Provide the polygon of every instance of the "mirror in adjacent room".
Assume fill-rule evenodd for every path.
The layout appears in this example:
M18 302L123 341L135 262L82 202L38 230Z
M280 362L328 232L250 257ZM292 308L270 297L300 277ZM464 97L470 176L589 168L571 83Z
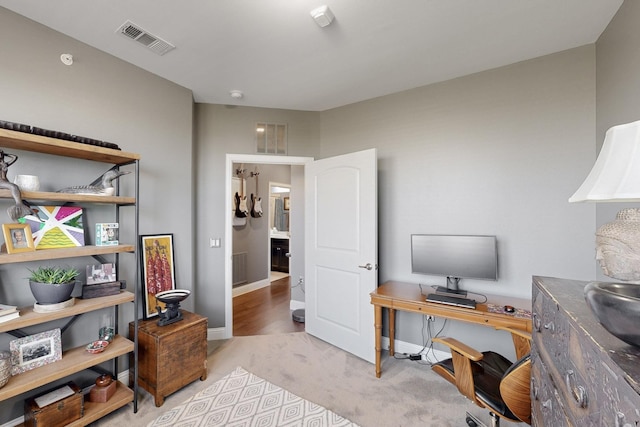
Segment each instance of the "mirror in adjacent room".
M269 217L270 223L270 230L274 233L288 233L289 229L290 203L290 184L270 183L270 188L269 207L270 213Z

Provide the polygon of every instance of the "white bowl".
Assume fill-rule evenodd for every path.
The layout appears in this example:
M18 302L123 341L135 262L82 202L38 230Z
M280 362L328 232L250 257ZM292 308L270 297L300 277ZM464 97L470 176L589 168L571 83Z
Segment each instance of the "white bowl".
M16 175L14 179L14 183L19 187L21 191L29 191L34 192L39 191L40 185L38 176L32 175Z

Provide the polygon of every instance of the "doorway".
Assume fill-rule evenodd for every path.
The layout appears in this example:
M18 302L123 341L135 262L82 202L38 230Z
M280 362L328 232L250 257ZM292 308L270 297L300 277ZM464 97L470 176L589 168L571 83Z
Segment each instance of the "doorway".
M234 164L273 165L288 165L292 167L292 174L291 193L289 203L291 203L290 230L292 236L289 251L295 255L290 262L290 277L303 277L304 271L304 165L314 158L265 155L226 154L226 191L225 240L224 244L225 252L225 337L229 338L233 336L233 292L232 267L233 247L232 232L234 212L232 186L232 178L234 174ZM304 301L291 299L290 308L295 309L304 307ZM265 242L265 247L271 242Z
M270 247L269 256L270 281L273 282L289 276L290 270L290 257L291 257L289 240L291 236L290 227L290 222L291 210L290 203L291 185L288 183L275 182L269 181L269 203L268 214L269 236Z

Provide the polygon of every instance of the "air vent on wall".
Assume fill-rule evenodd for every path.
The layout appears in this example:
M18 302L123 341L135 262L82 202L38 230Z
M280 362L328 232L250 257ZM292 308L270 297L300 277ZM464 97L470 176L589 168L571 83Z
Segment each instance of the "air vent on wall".
M127 21L118 28L117 32L127 37L140 43L158 55L163 55L175 48L175 46L164 40L151 34L130 21Z

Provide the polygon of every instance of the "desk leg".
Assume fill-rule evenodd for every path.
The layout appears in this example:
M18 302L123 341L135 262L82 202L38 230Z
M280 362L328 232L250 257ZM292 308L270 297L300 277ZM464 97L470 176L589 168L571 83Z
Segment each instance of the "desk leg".
M376 377L380 379L381 373L381 352L382 320L382 307L378 305L374 305L374 315L375 337L375 352L376 350L375 361Z
M389 353L390 357L393 357L395 353L394 347L395 337L395 314L396 310L394 309L389 308Z

